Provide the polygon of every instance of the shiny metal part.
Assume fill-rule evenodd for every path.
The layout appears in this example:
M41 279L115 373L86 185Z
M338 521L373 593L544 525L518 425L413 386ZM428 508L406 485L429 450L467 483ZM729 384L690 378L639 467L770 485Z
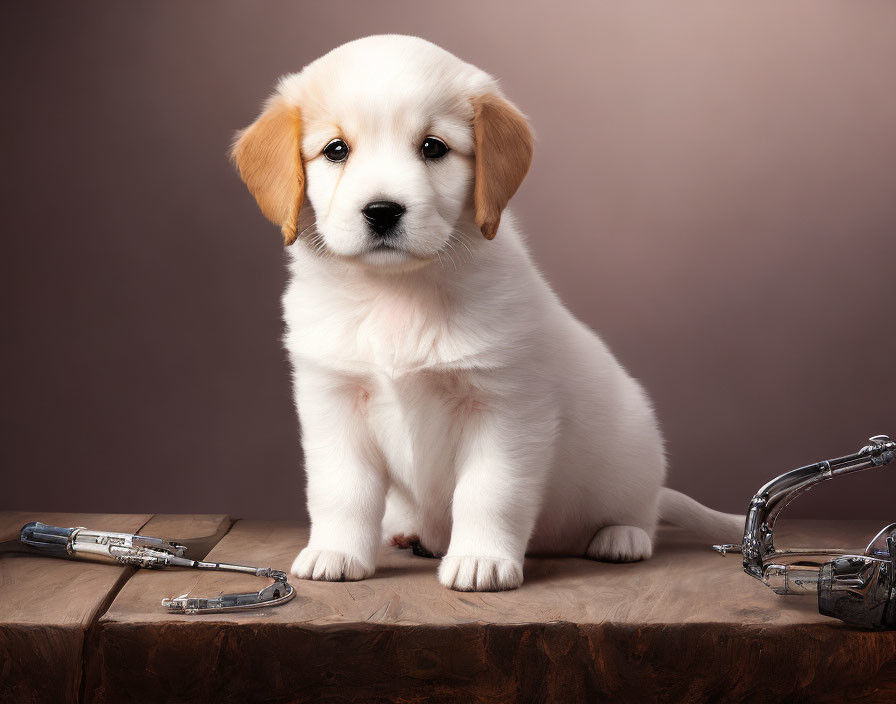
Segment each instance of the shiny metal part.
M64 528L33 522L23 526L20 536L22 544L28 547L32 553L75 559L111 562L149 569L168 567L182 567L202 570L235 572L273 579L273 583L258 592L227 594L214 598L190 597L186 594L170 599L162 599L162 606L172 613L195 614L240 610L278 605L290 600L296 594L285 572L272 569L195 560L184 557L186 547L170 540L132 534L92 530L82 527Z
M224 594L216 598L191 597L186 594L173 598L162 600L162 605L172 612L188 614L209 613L251 609L263 606L276 606L290 600L295 595L294 588L288 583L286 572L264 568L259 570L259 576L269 577L275 580L273 584L258 592Z
M752 499L746 517L743 541L740 546L729 544L712 546L722 554L738 549L742 552L744 571L762 582L781 595L806 594L818 595L820 613L833 616L852 624L880 628L896 628L896 523L887 526L871 542L861 556L842 549L776 549L773 538L774 525L782 510L799 495L817 483L854 472L886 465L896 460L896 443L883 434L870 438L869 443L853 454L808 465L782 475L763 486Z

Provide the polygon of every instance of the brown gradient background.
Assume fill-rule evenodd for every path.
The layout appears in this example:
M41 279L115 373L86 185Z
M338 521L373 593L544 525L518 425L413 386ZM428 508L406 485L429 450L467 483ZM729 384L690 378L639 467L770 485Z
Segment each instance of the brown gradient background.
M303 516L301 458L278 319L284 264L277 230L264 221L224 156L234 130L251 122L276 79L351 38L385 32L421 34L499 77L510 97L530 116L538 136L534 169L513 203L540 266L574 312L599 332L654 397L668 440L671 484L720 509L741 511L761 482L793 466L856 450L870 433L896 432L893 373L896 356L896 2L485 2L330 2L22 3L4 6L2 26L2 367L3 371L0 509L137 512L228 512L235 516ZM875 473L829 484L795 507L794 515L868 512L893 521L894 477Z

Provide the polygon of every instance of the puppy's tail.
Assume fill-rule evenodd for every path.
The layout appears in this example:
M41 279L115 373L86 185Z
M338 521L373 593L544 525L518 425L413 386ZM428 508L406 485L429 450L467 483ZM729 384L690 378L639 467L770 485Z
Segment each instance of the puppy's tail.
M667 488L662 488L659 497L659 508L660 518L680 527L684 528L713 543L729 543L740 544L744 532L745 516L720 512L706 507L683 493Z

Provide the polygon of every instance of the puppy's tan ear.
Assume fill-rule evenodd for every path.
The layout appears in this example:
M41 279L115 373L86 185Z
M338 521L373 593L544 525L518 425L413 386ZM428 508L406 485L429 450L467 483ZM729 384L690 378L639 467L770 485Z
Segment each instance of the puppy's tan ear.
M525 117L508 101L495 94L487 94L473 99L474 115L475 182L474 190L475 220L486 239L493 239L497 231L502 212L522 182L530 166L533 150L533 137Z
M297 107L289 104L281 96L274 96L268 102L264 110L254 123L237 135L231 154L242 178L266 217L281 228L285 245L291 245L297 238L298 215L304 198L304 170L300 151L301 135L301 114Z

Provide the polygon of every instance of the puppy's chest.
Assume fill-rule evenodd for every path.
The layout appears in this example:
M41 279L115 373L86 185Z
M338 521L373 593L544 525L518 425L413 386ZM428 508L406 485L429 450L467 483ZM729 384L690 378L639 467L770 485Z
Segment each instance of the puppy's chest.
M403 477L410 481L422 473L430 474L436 467L450 467L459 440L466 426L484 406L483 394L469 373L420 371L396 377L381 374L366 376L361 382L362 414L378 446L386 459L390 472L395 479Z
M367 300L350 303L335 301L317 308L301 305L284 308L289 329L286 340L291 352L319 364L344 372L383 374L395 377L418 371L465 365L477 353L477 345L462 333L444 305L430 297L410 296L398 294L381 294Z
M439 363L443 355L439 353L450 334L446 319L440 311L428 309L415 300L398 297L391 297L377 303L358 315L352 342L349 347L359 359L367 361L383 369L398 370L423 367Z

